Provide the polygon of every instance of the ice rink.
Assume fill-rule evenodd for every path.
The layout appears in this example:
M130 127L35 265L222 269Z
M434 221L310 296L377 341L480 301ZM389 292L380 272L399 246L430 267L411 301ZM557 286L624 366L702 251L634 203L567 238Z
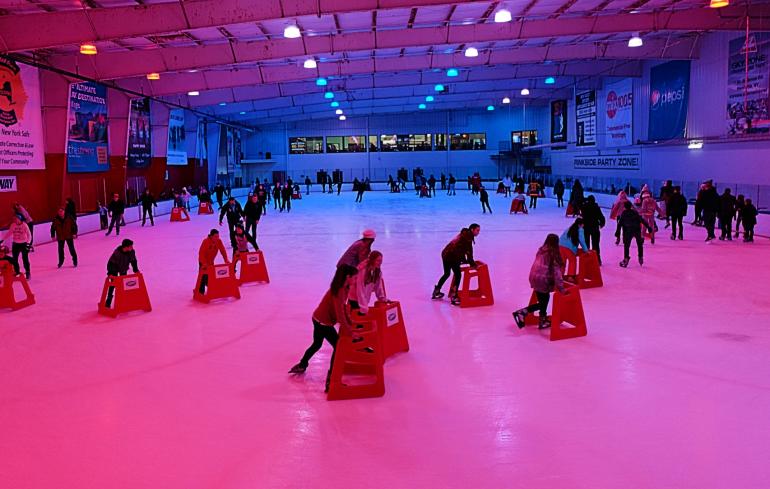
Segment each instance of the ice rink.
M197 249L217 218L195 215L189 223L170 223L165 215L152 228L130 224L119 237L90 234L77 239L80 267L56 269L55 245L39 245L31 256L36 305L16 312L0 312L0 487L9 489L452 488L725 488L770 488L770 266L770 241L758 238L752 246L741 242L704 244L705 230L686 226L685 242L671 242L663 231L654 246L647 245L644 269L633 258L629 269L618 268L623 248L614 246L614 222L602 233L604 287L581 292L588 325L588 337L555 342L534 327L518 331L510 314L529 300L528 272L535 253L549 231L560 234L570 222L552 200L544 200L528 215L508 215L509 199L491 194L492 215L482 215L479 200L463 190L455 197L419 199L413 194L367 193L359 205L349 191L340 196L321 195L317 190L286 214L270 209L259 225L258 241L266 257L272 283L242 287L242 300L204 305L190 300L197 272ZM322 388L332 349L325 344L303 377L286 374L311 341L311 314L329 285L337 259L366 227L378 232L373 248L384 252L383 272L389 297L401 301L412 351L390 358L385 366L386 395L379 399L327 402ZM473 222L482 225L474 254L490 265L496 303L491 307L464 310L429 298L441 270L440 250L459 230ZM154 311L109 319L95 313L109 255L124 236L133 239ZM40 225L35 232L45 236L48 226Z

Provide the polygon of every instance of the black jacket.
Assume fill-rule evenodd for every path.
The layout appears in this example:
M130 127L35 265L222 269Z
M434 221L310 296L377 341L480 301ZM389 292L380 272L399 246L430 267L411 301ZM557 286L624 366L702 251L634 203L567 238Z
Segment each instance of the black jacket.
M261 206L259 202L257 203L252 202L250 198L249 200L245 205L243 209L243 214L245 218L249 220L258 221L261 215Z
M125 205L124 200L120 199L116 201L112 201L107 205L108 209L112 214L114 216L118 216L124 214L125 209Z
M151 194L147 193L142 195L140 200L141 204L144 209L150 209L154 204L156 207L156 200Z
M489 200L488 191L487 193L486 189L480 189L480 201L483 202L488 202Z
M622 229L625 236L635 236L641 234L641 225L651 231L650 226L644 221L636 210L632 209L625 209L620 216L619 220L619 224Z
M752 227L756 225L758 212L756 208L753 204L746 204L742 211L742 221L744 226Z
M719 210L720 216L723 220L732 219L735 214L736 208L736 198L731 194L724 193L720 198Z
M136 255L134 250L125 253L120 246L113 252L107 264L107 274L112 276L127 275L129 266L132 268L134 273L138 273L138 267Z
M582 215L584 222L584 228L592 230L596 230L605 226L605 218L599 206L596 202L586 202L582 208Z
M720 198L715 187L711 187L706 189L701 192L700 201L701 208L705 212L711 212L715 213L719 212L720 206Z
M672 193L666 208L666 213L671 217L683 217L687 215L688 205L686 198L680 193Z
M240 220L243 215L243 211L241 206L239 202L235 201L232 207L228 202L221 208L219 218L220 224L226 215L229 224L237 224Z
M554 183L553 191L555 195L559 196L563 196L565 191L565 188L563 183L561 180L557 180L555 184Z

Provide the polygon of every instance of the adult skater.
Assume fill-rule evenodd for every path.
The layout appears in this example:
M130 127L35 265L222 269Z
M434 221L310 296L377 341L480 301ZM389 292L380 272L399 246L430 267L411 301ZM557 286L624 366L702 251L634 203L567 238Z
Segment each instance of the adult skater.
M666 210L667 214L670 218L672 229L670 240L680 239L678 240L683 240L683 222L684 218L687 214L688 206L687 199L682 195L679 185L673 188Z
M73 221L77 221L77 216L76 205L74 201L71 197L65 198L65 204L64 208L65 214L71 217Z
M149 216L151 224L154 227L153 207L157 207L157 203L149 188L145 188L145 189L140 199L142 210L142 227L145 226L147 217Z
M736 220L735 229L735 238L738 239L740 235L740 228L742 221L742 214L745 207L745 197L742 193L736 196L735 207L735 216Z
M364 182L360 182L356 179L357 184L354 184L354 188L355 186L357 191L357 195L355 201L355 202L359 203L362 202L363 196L366 189L365 184Z
M31 216L24 206L17 202L13 203L13 210L15 215L19 217L22 222L27 225L30 234L29 247L29 251L32 252L34 251L33 243L34 245L34 224L33 220Z
M216 197L219 209L221 209L223 205L223 198L225 190L221 183L217 183L214 188L214 193Z
M199 269L209 268L214 266L216 257L219 252L226 264L230 264L224 245L221 240L218 229L211 229L207 237L203 241L199 249L198 259L199 263ZM204 273L199 287L199 293L204 295L208 282L208 273ZM237 249L237 243L233 237L233 248Z
M467 228L463 228L457 236L445 246L441 253L443 269L443 274L438 281L434 288L432 295L432 299L440 299L444 297L441 289L451 273L453 275L449 293L449 297L453 305L459 305L458 289L460 284L461 274L461 264L466 263L475 268L477 265L473 258L473 246L475 242L475 237L479 235L480 231L480 224L473 223Z
M615 236L616 240L615 243L617 246L620 242L621 236L621 228L619 222L620 216L625 209L624 204L629 201L629 200L625 191L621 190L618 194L618 196L611 209L610 214L610 219L616 221L616 227Z
M541 193L540 186L539 182L534 180L529 183L528 190L528 194L530 199L529 208L535 209L537 205L537 200Z
M372 245L376 238L376 231L369 229L363 231L361 238L353 243L343 254L338 261L337 266L339 269L342 265L346 265L357 268L360 263L367 259L371 251Z
M479 188L480 200L482 207L483 213L485 214L488 208L490 215L492 212L491 208L489 205L489 196L487 191L483 185L480 185Z
M256 193L258 200L258 205L260 209L262 215L266 215L266 211L268 202L268 198L269 194L263 184L261 184L256 188Z
M455 177L450 172L448 183L448 188L447 195L450 195L455 196L456 194L456 183L457 181Z
M257 228L262 212L261 206L259 202L259 196L255 192L248 200L243 209L243 215L245 219L245 232L249 233L253 236L257 236Z
M505 197L509 197L511 195L512 191L513 182L512 181L510 175L506 174L506 175L502 182L505 192Z
M312 183L312 182L309 176L306 176L304 183L305 183L306 189L306 195L309 195Z
M629 201L624 204L624 210L619 220L623 235L624 251L624 259L620 263L621 267L626 268L630 260L630 247L632 240L636 240L638 253L639 266L643 265L643 247L644 241L641 230L642 226L648 229L652 233L652 229L633 207L632 203Z
M583 207L582 213L584 224L584 228L585 240L588 248L596 252L599 264L601 265L600 242L601 230L605 225L605 218L593 195L589 195Z
M192 195L188 190L186 187L183 187L181 194L182 199L183 201L184 207L188 212L191 211L191 207L190 202Z
M362 314L367 314L369 307L369 302L372 294L375 294L378 301L384 302L388 302L381 270L383 259L382 253L378 251L372 251L366 260L361 262L357 267L358 272L354 277L354 284L351 286L348 301L352 309L357 309Z
M754 242L754 228L757 222L758 209L753 204L751 198L745 199L745 203L742 214L744 233L744 242Z
M174 193L173 206L175 208L179 208L181 213L183 213L189 221L190 217L187 210L183 195L177 192L178 193Z
M715 232L716 218L720 208L720 197L711 180L708 180L705 184L700 197L702 213L702 218L707 231L707 237L705 241L709 242L716 238Z
M560 246L569 249L573 254L577 256L579 252L579 248L584 251L588 251L588 246L585 240L584 222L583 218L576 218L572 225L561 234L559 241Z
M732 221L736 212L736 199L731 193L731 189L726 187L720 199L719 217L720 235L719 239L732 241Z
M138 264L132 240L128 239L124 239L121 244L114 250L107 263L107 275L115 277L119 276L123 276L128 274L129 267L131 267L134 273L139 273ZM110 307L112 302L115 287L110 285L105 303L106 307Z
M74 268L78 266L78 259L73 240L77 238L78 229L76 222L69 214L67 214L65 208L59 208L56 215L52 221L50 231L51 238L57 240L58 248L58 263L57 268L61 268L64 262L64 247L66 242Z
M346 304L353 278L357 273L357 268L346 265L337 268L329 289L324 295L320 303L312 314L313 332L313 341L299 362L290 369L289 374L301 374L305 372L312 357L322 346L324 339L336 350L339 335L334 326L339 323L341 333L352 335L352 324ZM334 359L333 351L328 371L325 391L328 391L329 380Z
M19 263L19 256L21 255L27 279L31 279L31 271L29 259L29 253L31 246L32 235L27 224L16 213L2 241L11 243L11 249L14 263L16 263L14 269L17 276L21 274Z
M442 191L447 190L447 186L446 188L447 183L447 179L446 175L442 172L440 176L440 188Z
M580 181L576 179L573 185L568 205L572 207L572 215L575 216L579 215L583 204L584 198L584 193L582 185Z
M547 316L547 309L551 293L557 289L563 294L567 294L563 284L562 270L564 266L559 247L560 239L556 234L549 234L544 243L538 250L529 275L529 282L537 298L537 302L531 305L511 313L519 329L524 328L526 316L539 310L539 329L543 329L551 326L550 321Z
M337 195L340 196L343 183L343 181L342 176L340 175L338 180L337 183Z
M672 180L667 180L660 190L659 199L662 203L662 210L666 217L666 228L670 227L670 220L669 209L668 209L670 202L674 189Z
M433 174L431 174L429 179L428 180L428 184L429 192L432 196L436 196L436 184L437 180Z
M292 191L291 184L287 183L281 190L281 198L282 198L280 210L282 213L285 208L288 213L291 209Z
M114 192L112 200L107 207L110 220L109 227L106 236L109 236L114 228L116 229L116 235L120 235L120 228L125 210L125 202L120 198L119 194L115 193Z
M565 190L565 186L561 179L557 179L555 183L553 188L553 192L557 199L557 207L562 208L564 205L563 198Z
M280 182L277 182L273 188L273 196L274 210L278 210L280 206L282 212L283 207L281 199L282 187Z
M235 248L234 232L235 233L234 227L240 222L243 215L243 211L240 205L234 197L229 197L226 205L221 208L219 218L219 225L221 226L224 218L226 217L228 225L229 235L232 247Z

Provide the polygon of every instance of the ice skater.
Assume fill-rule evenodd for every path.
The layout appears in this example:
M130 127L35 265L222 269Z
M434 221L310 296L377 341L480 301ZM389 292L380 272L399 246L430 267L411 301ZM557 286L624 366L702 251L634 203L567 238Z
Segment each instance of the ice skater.
M114 228L116 229L116 235L120 236L120 230L121 224L125 210L125 202L120 197L118 193L114 193L112 200L107 206L110 219L108 230L105 236L109 236Z
M347 265L338 267L328 290L324 295L320 303L312 314L313 332L313 342L304 354L300 361L289 370L289 374L301 374L305 372L312 357L321 347L325 339L335 351L339 336L334 326L339 323L340 333L352 335L352 322L346 304L353 279L357 273L357 269ZM328 371L325 390L328 391L330 375L334 360L334 353L333 351Z
M281 186L280 182L279 182L274 185L272 192L273 196L274 210L278 210L280 205L282 211L281 200Z
M483 185L479 185L478 189L480 196L480 200L482 207L484 215L488 208L490 215L492 212L491 208L489 205L489 196L487 191Z
M621 235L621 228L619 222L620 215L621 215L625 208L624 203L629 201L629 200L625 191L621 190L618 194L618 196L612 207L610 211L610 220L615 220L616 222L615 238L616 238L615 244L617 245L620 243Z
M240 205L235 198L231 196L225 206L221 208L219 218L219 225L221 226L225 217L226 217L228 225L230 241L233 248L236 246L234 236L235 230L235 226L240 222L243 215L243 211Z
M732 221L736 213L736 199L731 193L731 189L726 187L720 199L719 216L720 235L718 240L725 240L732 241Z
M599 264L601 265L600 242L601 230L605 225L605 218L593 195L589 195L586 200L582 212L584 224L584 230L585 240L588 248L596 252Z
M359 264L357 268L358 272L354 277L353 283L351 286L348 301L352 310L357 310L364 315L368 313L370 299L373 293L376 297L377 301L384 302L388 302L385 289L384 280L382 275L381 268L383 261L383 256L381 252L375 250L370 253L367 259Z
M687 214L688 208L688 204L686 199L682 194L679 186L675 186L673 189L666 208L667 215L670 219L672 230L670 239L672 240L678 239L683 241L683 222L684 218Z
M219 253L226 264L230 264L224 245L221 240L218 229L211 229L208 235L201 244L198 255L199 269L207 270L214 267L216 257ZM204 273L201 279L199 290L199 294L204 294L208 283L208 273ZM236 248L237 244L233 246Z
M529 182L528 193L530 200L529 206L531 209L535 209L537 205L537 201L539 196L541 192L540 188L540 184L536 181Z
M359 182L356 178L356 183L354 183L354 186L357 191L357 195L355 201L355 202L359 203L362 202L363 197L365 190L365 186L364 182Z
M630 247L632 240L636 240L638 253L638 258L640 266L644 264L643 255L643 249L644 241L641 230L643 226L652 232L652 228L648 224L633 207L631 202L629 201L624 204L624 210L620 217L619 222L622 230L624 247L624 259L620 262L620 266L626 268L630 260Z
M530 285L534 291L538 302L514 312L512 314L517 325L520 329L524 327L526 316L539 310L539 329L551 327L547 314L547 309L551 293L557 289L563 294L567 294L563 282L562 270L564 266L559 247L560 239L556 234L549 234L544 243L538 250L533 264L530 271L529 278Z
M441 253L443 273L434 287L431 299L435 300L443 298L445 294L440 291L451 274L453 275L449 291L449 295L452 305L459 305L458 289L460 284L461 276L461 264L466 263L475 268L477 265L473 257L473 246L476 238L480 232L480 224L473 223L467 228L463 228L457 236L445 246Z
M34 252L34 224L33 220L31 216L24 206L18 202L13 203L13 210L15 215L28 227L30 235L29 246L29 252Z
M140 199L142 210L142 227L145 226L148 215L150 219L151 226L154 226L153 207L157 207L156 201L154 197L150 192L149 188L145 188L145 190Z
M74 243L74 240L77 238L78 230L76 222L71 215L67 214L64 208L59 208L57 215L53 218L50 229L50 234L52 239L56 239L58 246L58 263L57 268L61 268L64 262L64 250L65 242L68 247L73 266L78 267L78 259Z
M242 254L245 254L249 252L249 244L251 244L255 251L259 251L259 247L254 236L245 231L242 225L238 224L235 228L235 240L236 246L233 250L233 255L234 271Z
M22 221L17 213L13 219L2 241L6 242L10 241L13 260L15 263L14 270L17 277L21 272L19 262L19 256L21 256L25 271L26 277L29 281L31 277L31 271L29 259L29 253L31 246L32 235L26 222Z
M456 183L457 181L455 177L450 173L448 182L448 186L447 195L455 196L456 194Z
M107 275L112 277L123 276L127 275L130 266L135 274L139 272L137 259L133 245L133 241L129 239L124 239L121 244L114 250L107 263ZM105 306L109 308L111 305L115 290L115 286L109 286Z
M285 208L287 212L291 212L291 206L292 194L293 190L291 184L287 183L281 190L281 197L282 199L280 207L280 212L282 212Z
M181 213L183 213L189 221L190 218L183 195L179 193L175 193L174 195L173 208L179 208Z
M639 213L642 218L649 226L652 230L651 233L651 244L655 244L655 233L657 229L657 226L655 222L655 213L662 214L662 211L655 200L648 186L645 184L640 194L640 198Z
M361 238L353 243L343 254L338 261L337 268L345 265L357 268L360 263L368 259L372 245L376 238L376 231L369 229L363 231Z
M257 228L262 212L261 204L259 202L259 197L258 193L253 193L249 198L243 209L243 215L245 219L245 232L250 234L256 238L257 233Z
M751 198L747 198L742 212L742 216L744 232L744 242L754 242L754 228L757 222L758 209L753 204Z
M565 188L564 184L561 179L557 179L553 187L553 192L557 199L557 207L561 208L564 206L563 195L564 197Z
M583 218L576 218L572 225L566 230L562 234L559 239L560 246L569 249L576 257L578 254L580 249L585 252L589 249L585 239L584 221Z

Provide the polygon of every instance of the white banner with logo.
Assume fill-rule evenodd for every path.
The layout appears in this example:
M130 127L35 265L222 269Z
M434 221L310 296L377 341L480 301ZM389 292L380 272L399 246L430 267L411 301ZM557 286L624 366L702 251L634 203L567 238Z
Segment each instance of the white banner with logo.
M591 90L577 93L575 99L576 121L576 146L592 146L596 144L596 124L597 114L596 91Z
M633 87L632 80L626 79L613 84L608 85L606 89L606 98L605 139L605 146L610 147L627 146L633 144Z
M15 192L18 190L17 185L17 180L16 176L0 176L0 192Z
M45 169L40 84L39 74L37 69L0 56L0 170L36 170Z
M629 154L595 155L590 156L576 155L573 158L574 169L578 170L641 170L641 153L631 153Z

